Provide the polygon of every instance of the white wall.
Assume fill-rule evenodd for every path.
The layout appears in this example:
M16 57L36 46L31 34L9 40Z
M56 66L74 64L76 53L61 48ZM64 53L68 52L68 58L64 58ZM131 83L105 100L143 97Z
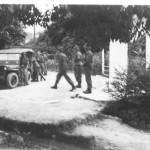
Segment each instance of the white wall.
M113 42L111 40L109 49L110 51L110 69L109 67L110 75L110 82L112 82L114 77L115 77L115 69L116 69L121 72L123 67L123 69L127 69L128 61L128 44L120 43L119 41Z

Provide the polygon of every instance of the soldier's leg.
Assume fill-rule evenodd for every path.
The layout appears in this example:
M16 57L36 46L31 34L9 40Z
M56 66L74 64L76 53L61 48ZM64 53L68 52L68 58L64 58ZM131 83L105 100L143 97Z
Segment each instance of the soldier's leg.
M42 71L41 73L41 68L39 66L39 71L38 71L41 78L40 80L42 81L42 79L46 80L43 76Z
M41 63L41 71L42 75L43 75L45 71L44 68L44 63Z
M40 71L40 67L36 67L35 72L36 70L35 76L37 77L35 77L38 83L39 79Z
M24 81L24 79L23 68L20 68L20 82L23 83Z
M50 88L57 89L57 85L59 82L63 74L60 72L57 74L56 80L54 86L53 86Z
M74 75L77 82L78 82L77 79L77 67L75 67L74 70Z
M45 71L45 75L47 75L47 63L46 61L44 67Z
M81 82L82 74L81 67L78 67L76 71L76 79L78 83L79 84L75 87L80 88L81 88Z
M40 67L39 66L40 74L44 74L43 73L42 63L39 63Z
M89 70L85 69L85 76L87 84L87 90L83 93L91 93L92 85L91 74L91 70Z
M28 73L27 69L24 69L24 81L25 85L27 85L28 79Z
M73 88L69 91L71 91L75 90L75 87L73 82L69 76L67 74L65 70L63 73L63 74L65 78L72 87Z

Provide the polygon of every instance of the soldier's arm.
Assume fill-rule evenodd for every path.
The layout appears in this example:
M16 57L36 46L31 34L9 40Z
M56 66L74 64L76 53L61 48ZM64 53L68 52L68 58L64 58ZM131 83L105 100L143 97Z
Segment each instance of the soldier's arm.
M84 60L83 67L84 67L88 66L91 62L91 54L89 53L87 53L85 57L85 62Z

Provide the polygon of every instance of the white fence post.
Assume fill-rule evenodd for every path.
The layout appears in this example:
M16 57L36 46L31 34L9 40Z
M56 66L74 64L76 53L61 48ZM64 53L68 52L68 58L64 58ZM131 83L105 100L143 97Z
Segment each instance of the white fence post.
M126 70L128 66L128 44L122 43L118 42L120 41L112 42L111 40L109 49L110 53L110 57L109 61L110 59L109 73L110 77L109 75L109 83L113 81L115 76L116 76L115 71L116 69L121 72L125 69Z
M105 60L104 57L104 48L102 51L102 73L103 75L105 70L104 65Z

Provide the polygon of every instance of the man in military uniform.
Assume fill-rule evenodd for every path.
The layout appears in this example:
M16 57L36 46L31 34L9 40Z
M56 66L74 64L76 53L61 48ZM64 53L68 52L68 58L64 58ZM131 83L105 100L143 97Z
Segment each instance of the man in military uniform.
M86 51L85 55L85 59L83 65L85 73L85 76L87 84L87 90L82 92L86 93L85 94L93 93L92 92L91 88L92 90L92 82L91 78L92 68L93 55L90 49L90 47L88 47L87 43L84 45L85 53Z
M46 54L47 53L42 53L42 55L44 59L44 75L47 75L47 66L48 58Z
M32 62L33 66L32 64L33 68L33 81L35 81L35 79L38 83L39 79L39 74L41 78L40 80L42 81L43 80L41 79L46 80L43 76L41 72L40 66L36 60L36 58L34 57L32 58Z
M27 71L29 63L29 62L28 58L27 58L25 53L23 53L20 59L20 67L21 75L21 79L22 81L21 82L25 84L23 85L27 85L27 77L28 79L27 75Z
M79 46L77 45L75 45L74 50L75 48L75 52L74 67L74 72L76 80L78 82L78 86L77 84L76 88L81 88L82 76L82 55L79 49Z
M44 70L44 58L41 54L39 50L37 53L37 55L36 59L38 63L40 66L41 72L43 76Z
M57 89L57 85L59 82L62 76L66 77L65 78L72 87L73 88L69 91L71 91L75 90L75 87L73 82L67 74L67 57L63 52L63 48L59 46L58 48L57 55L58 62L59 72L58 72L56 80L54 86L53 86L50 88Z

